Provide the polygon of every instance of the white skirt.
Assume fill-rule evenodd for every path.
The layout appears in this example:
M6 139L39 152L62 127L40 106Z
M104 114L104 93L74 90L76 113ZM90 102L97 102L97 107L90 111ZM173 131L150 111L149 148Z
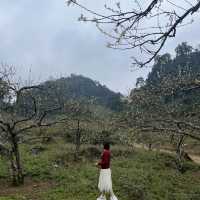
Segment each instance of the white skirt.
M106 200L105 193L109 193L110 195L110 200L118 200L116 196L114 194L112 187L111 168L107 169L101 169L100 172L98 187L101 193L102 193L100 197L96 199L99 200Z
M100 172L98 187L101 193L112 193L112 181L111 174L111 170L110 168L108 169L101 169Z

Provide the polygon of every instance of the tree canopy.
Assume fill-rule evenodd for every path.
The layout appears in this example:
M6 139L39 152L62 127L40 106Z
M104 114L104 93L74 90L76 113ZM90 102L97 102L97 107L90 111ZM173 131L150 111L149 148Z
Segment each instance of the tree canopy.
M132 104L132 109L130 119L130 124L139 128L145 128L150 131L154 130L190 136L191 137L200 140L198 130L200 130L199 123L199 119L200 97L199 93L200 85L200 50L187 50L192 48L186 43L182 43L175 49L185 49L181 54L177 53L176 57L172 59L169 53L158 57L152 69L147 78L141 86L133 89L130 96Z

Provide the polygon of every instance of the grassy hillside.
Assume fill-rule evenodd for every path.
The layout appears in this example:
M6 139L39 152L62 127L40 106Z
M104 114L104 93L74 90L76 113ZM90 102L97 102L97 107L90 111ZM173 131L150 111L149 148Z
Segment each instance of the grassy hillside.
M7 166L5 160L0 159L0 200L23 200L27 199L46 200L93 200L97 198L98 194L97 186L98 178L98 170L94 165L95 161L100 157L101 148L94 146L83 146L81 149L81 156L80 161L74 162L73 157L74 147L69 144L61 143L59 140L59 145L55 143L50 144L47 146L40 145L41 152L35 156L33 153L33 146L22 146L21 150L23 155L26 178L26 185L15 188L10 186L7 179ZM200 166L192 163L186 163L186 171L183 175L176 170L175 159L172 155L129 149L125 147L112 146L113 158L112 167L114 190L119 199L128 200L185 200L196 200L200 199Z

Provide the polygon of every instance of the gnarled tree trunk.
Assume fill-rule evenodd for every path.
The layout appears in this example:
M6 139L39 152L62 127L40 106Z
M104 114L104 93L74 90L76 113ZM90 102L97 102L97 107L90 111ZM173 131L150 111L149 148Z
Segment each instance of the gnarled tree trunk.
M18 139L16 135L12 133L11 135L12 135L11 139L12 145L12 149L10 155L11 170L12 176L12 181L14 185L20 185L24 183L24 176L22 168L21 160L20 155L18 141Z

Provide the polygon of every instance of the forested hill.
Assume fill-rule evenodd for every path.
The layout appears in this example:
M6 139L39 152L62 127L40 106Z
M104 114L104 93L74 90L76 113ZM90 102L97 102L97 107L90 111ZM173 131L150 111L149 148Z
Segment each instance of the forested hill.
M166 83L166 77L172 81L175 79L180 82L181 81L187 83L191 82L191 81L199 78L200 72L200 51L199 49L195 49L191 46L184 42L183 43L178 45L175 50L176 54L177 55L173 58L169 53L167 53L161 56L157 56L155 60L155 63L150 74L149 75L147 79L147 84L150 85L158 85L162 83L163 83L164 78Z
M43 104L50 105L55 105L58 103L62 106L66 101L71 100L80 100L91 101L95 102L95 103L106 107L112 110L116 111L120 110L121 106L121 96L123 96L119 93L116 93L107 88L105 85L100 84L100 83L89 78L85 77L81 75L76 75L72 74L71 76L53 80L49 80L39 85L43 89L40 91L38 91L37 96L39 96L42 100L43 98ZM45 103L44 101L45 98Z
M199 92L200 86L200 50L196 49L184 42L178 45L175 50L176 54L174 58L168 53L156 57L152 70L149 74L145 81L141 76L137 80L136 88L132 90L131 94L131 98L134 103L135 107L138 105L143 112L142 116L147 115L147 117L154 115L154 119L159 118L163 115L162 118L167 118L169 119L174 118L178 119L190 116L189 114L195 113L199 110L200 106L200 96ZM187 121L189 119L183 119Z
M173 59L169 53L165 54L156 58L155 63L152 69L152 71L148 76L146 83L146 88L154 88L162 94L164 102L167 103L173 102L179 104L181 104L184 109L189 106L190 110L192 108L190 107L198 102L199 105L200 101L199 90L197 90L200 86L200 49L195 49L191 46L184 42L178 45L175 50L176 55Z

